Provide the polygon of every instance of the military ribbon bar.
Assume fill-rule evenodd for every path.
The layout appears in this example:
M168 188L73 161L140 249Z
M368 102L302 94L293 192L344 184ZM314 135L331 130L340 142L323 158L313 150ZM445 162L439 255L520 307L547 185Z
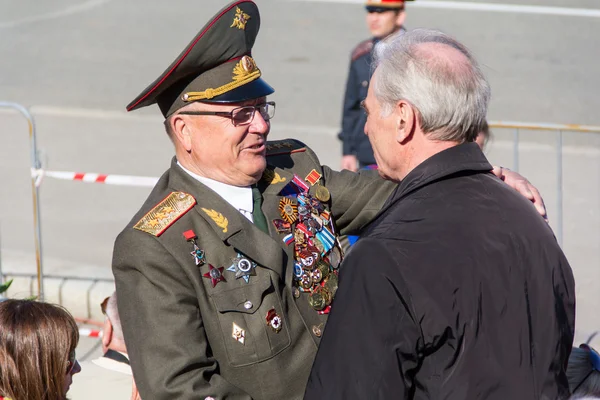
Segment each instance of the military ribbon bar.
M292 244L290 243L294 242L294 235L291 233L290 233L283 238L283 242L287 245Z
M302 192L308 192L309 190L309 186L306 184L304 182L298 175L294 174L294 178L292 179L292 183L294 183L301 191Z
M333 233L332 233L326 228L325 228L320 231L316 233L316 235L319 240L323 245L324 249L324 253L326 253L332 249L334 245L335 241L335 237Z

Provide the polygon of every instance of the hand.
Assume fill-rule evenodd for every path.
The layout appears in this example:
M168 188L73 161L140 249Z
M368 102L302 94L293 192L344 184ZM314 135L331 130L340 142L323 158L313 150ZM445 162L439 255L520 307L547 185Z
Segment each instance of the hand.
M355 172L359 171L358 170L358 161L356 156L352 155L344 155L342 159L341 167L342 169L346 169Z
M132 388L132 392L130 400L141 400L141 398L137 389L137 387L135 383L135 381L133 381Z
M537 188L530 183L526 178L519 174L506 168L494 166L492 172L495 175L532 202L539 214L547 221L548 220L544 202Z

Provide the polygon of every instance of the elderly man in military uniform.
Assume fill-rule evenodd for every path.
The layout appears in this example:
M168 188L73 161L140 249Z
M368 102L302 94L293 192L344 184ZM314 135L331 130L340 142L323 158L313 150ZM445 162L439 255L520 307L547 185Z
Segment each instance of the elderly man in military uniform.
M276 105L266 97L274 91L264 80L251 52L259 29L260 17L256 4L249 0L238 0L226 6L211 19L169 67L128 106L129 111L157 103L165 119L166 130L175 147L175 156L142 207L116 240L113 263L119 310L135 380L142 399L298 399L302 396L337 287L338 270L342 257L337 238L338 233L356 233L373 218L397 185L380 179L375 171L338 173L322 165L312 150L296 140L266 142ZM536 190L521 177L507 171L506 181L525 195ZM543 211L540 198L536 202Z
M366 117L359 104L366 98L371 74L372 51L376 43L394 33L405 30L403 26L405 18L404 0L368 0L365 5L367 13L366 22L372 37L358 44L352 52L343 106L342 129L338 136L342 143L342 168L355 171L359 168L369 167L376 164L371 145L363 131L366 121Z

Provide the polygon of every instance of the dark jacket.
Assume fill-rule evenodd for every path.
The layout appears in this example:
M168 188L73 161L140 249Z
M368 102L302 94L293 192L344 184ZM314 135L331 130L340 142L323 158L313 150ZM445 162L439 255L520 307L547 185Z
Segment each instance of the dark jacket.
M310 377L305 399L462 399L512 400L561 399L569 394L565 372L574 334L575 295L572 271L551 230L529 202L488 172L491 167L475 142L448 149L428 159L408 174L342 264L339 289Z
M353 49L348 75L343 105L342 120L342 129L338 136L342 143L342 149L343 155L356 155L361 165L362 166L375 164L373 151L367 136L364 133L364 126L366 122L366 115L360 106L361 101L366 98L371 75L372 51L377 40L373 38L362 42Z
M160 179L144 205L116 240L113 262L119 310L135 380L142 398L150 400L195 399L277 400L302 398L327 316L310 308L307 293L300 293L294 277L295 245L283 242L287 234L277 232L272 220L282 218L280 207L284 192L296 174L301 181L314 170L323 176L319 182L329 189L330 199L325 205L340 232L348 234L358 231L374 217L394 188L394 184L380 179L374 171L357 173L337 172L321 166L313 151L294 139L267 143L267 167L258 185L263 197L262 209L269 226L269 234L265 233L217 194L187 174L174 160L170 168ZM254 273L246 282L228 269L239 252L257 263ZM197 246L204 251L205 263L196 266L193 245L184 235L192 231L197 235ZM274 330L268 323L275 312L280 318L279 330ZM220 269L224 281L214 282L210 277L213 269ZM244 341L236 339L236 326L245 332ZM163 233L153 232L160 227ZM309 187L313 194L316 186Z

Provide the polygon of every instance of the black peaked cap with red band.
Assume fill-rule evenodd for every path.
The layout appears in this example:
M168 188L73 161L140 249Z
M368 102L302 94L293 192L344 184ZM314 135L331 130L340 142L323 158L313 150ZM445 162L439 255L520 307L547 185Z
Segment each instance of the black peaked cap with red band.
M261 72L250 54L260 27L260 14L257 6L252 0L239 0L231 3L218 12L201 30L169 67L134 100L126 108L130 111L157 103L163 115L167 117L186 105L196 101L211 103L235 103L262 97L273 93L274 89L261 78Z
M405 1L413 1L411 0L367 0L365 3L365 8L370 12L386 12L384 11L403 9Z

